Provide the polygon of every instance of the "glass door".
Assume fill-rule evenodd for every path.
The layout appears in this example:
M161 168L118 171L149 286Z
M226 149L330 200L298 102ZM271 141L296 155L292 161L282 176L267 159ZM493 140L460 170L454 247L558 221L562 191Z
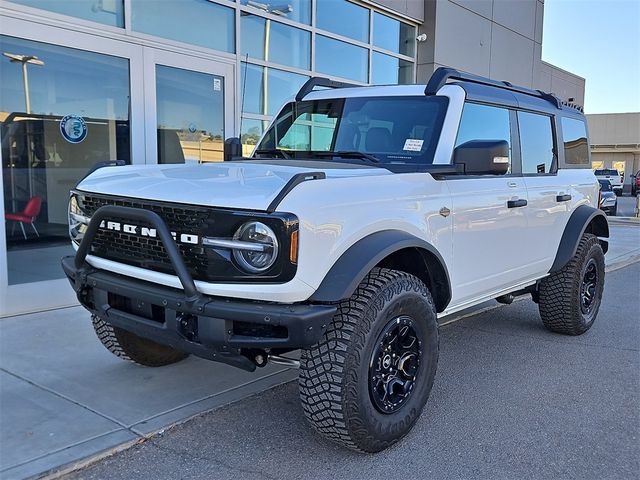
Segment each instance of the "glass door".
M145 86L150 87L145 99L145 111L147 163L169 164L182 163L201 163L222 161L224 140L234 135L235 104L233 99L235 62L231 60L214 61L181 55L145 47L145 79L153 79L145 82Z
M69 191L97 162L116 159L131 163L144 163L144 151L137 146L144 142L142 99L142 48L92 35L2 17L3 30L0 36L0 166L0 208L4 217L0 229L0 317L76 304L77 300L60 266L60 257L74 253L68 237L67 214Z

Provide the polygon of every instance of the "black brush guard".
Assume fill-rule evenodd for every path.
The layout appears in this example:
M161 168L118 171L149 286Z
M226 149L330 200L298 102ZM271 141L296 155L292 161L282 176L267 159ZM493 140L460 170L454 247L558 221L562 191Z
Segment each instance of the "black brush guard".
M103 206L94 213L75 256L67 256L62 259L62 266L74 289L81 304L92 313L113 325L148 339L200 357L229 364L252 372L257 367L250 357L252 352L274 349L291 350L317 344L338 308L334 305L305 303L285 304L215 297L200 294L168 228L160 216L153 211L119 206ZM91 244L103 221L112 218L125 219L143 223L155 228L183 289L177 289L94 268L86 260Z

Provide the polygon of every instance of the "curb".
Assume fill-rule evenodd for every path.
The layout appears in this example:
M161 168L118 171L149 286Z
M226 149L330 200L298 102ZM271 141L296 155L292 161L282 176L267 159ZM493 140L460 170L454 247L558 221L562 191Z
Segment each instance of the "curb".
M624 225L636 226L640 226L640 217L625 217L613 216L611 217L607 217L608 222L613 224Z

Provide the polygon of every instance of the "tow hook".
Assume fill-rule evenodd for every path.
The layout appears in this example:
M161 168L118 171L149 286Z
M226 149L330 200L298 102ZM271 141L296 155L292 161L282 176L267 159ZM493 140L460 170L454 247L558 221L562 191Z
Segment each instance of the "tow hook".
M276 355L268 354L263 351L259 351L252 355L248 355L251 360L255 363L257 367L262 367L266 366L268 362L281 365L286 366L293 368L299 368L300 364L299 360L287 357Z

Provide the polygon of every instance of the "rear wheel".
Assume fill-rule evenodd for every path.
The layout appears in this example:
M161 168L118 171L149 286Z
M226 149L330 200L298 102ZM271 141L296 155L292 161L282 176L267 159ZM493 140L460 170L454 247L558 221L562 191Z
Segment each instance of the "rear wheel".
M92 324L97 335L102 344L113 354L121 359L130 361L144 366L153 367L164 366L178 362L186 358L188 354L169 347L138 336L125 330L113 326L96 315L92 315Z
M319 343L302 351L299 385L301 399L304 412L314 429L327 438L356 451L377 452L392 445L409 432L420 415L427 400L434 381L438 357L438 331L435 307L429 291L419 279L403 272L385 269L374 269L361 283L352 297L340 304L338 312Z
M597 315L601 302L604 285L605 268L604 253L597 237L591 234L583 234L574 257L559 271L552 274L541 281L539 287L539 310L544 324L550 331L571 335L579 335L587 331L592 325Z

